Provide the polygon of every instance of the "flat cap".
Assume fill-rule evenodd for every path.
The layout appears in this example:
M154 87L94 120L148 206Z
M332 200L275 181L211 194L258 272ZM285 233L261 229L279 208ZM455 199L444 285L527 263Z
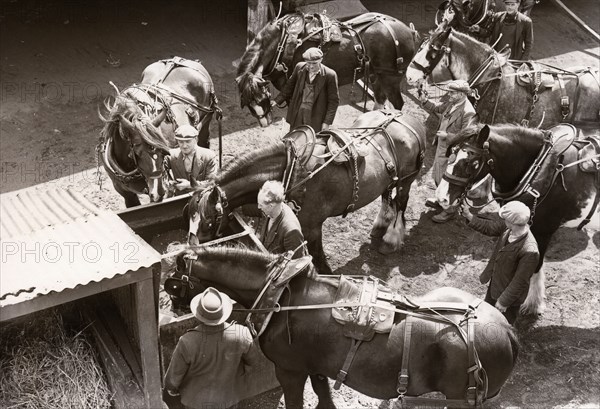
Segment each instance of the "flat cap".
M175 132L175 137L176 139L185 140L196 139L199 134L198 130L196 128L191 125L187 124L178 127Z
M455 80L448 83L447 88L448 90L465 93L465 94L469 94L471 91L471 89L467 81L463 80Z
M508 221L513 224L518 225L524 225L528 224L530 217L531 212L528 206L523 203L519 201L511 201L506 204L499 209L499 216L503 219Z
M323 53L320 49L315 47L312 47L308 49L302 54L303 59L306 61L318 61L322 59L323 57Z

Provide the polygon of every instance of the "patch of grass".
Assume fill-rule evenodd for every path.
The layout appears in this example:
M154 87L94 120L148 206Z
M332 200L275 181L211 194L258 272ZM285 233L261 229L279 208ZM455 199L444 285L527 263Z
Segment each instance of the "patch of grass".
M60 409L71 408L83 409L110 408L111 394L100 365L96 358L95 351L81 332L69 334L64 325L62 317L56 310L52 309L2 326L0 334L0 408L37 408L44 409L55 408Z

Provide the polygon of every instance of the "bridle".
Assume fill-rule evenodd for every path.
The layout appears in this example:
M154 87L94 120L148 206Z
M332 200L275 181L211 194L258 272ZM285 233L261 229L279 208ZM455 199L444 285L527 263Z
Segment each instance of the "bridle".
M445 44L449 36L449 28L448 33L446 39L443 43L439 45L431 42L431 38L423 41L420 48L421 49L430 41L430 48L427 53L425 58L429 62L429 66L425 67L413 59L410 64L411 65L422 72L426 78L430 76L432 72L444 56L445 55L450 55L450 47Z
M225 228L227 223L226 210L228 207L228 203L226 195L222 188L218 185L214 185L202 191L201 196L198 200L198 207L205 210L208 206L208 199L213 191L217 191L218 195L218 199L215 205L215 216L209 218L203 211L200 217L199 229L203 232L208 233L212 232L216 228L215 238L221 237Z
M271 113L271 95L269 87L269 81L265 80L260 77L264 82L263 85L258 86L261 91L260 95L264 97L259 100L255 95L257 94L253 93L253 102L257 105L262 107L264 112L261 116L257 113L251 104L248 104L249 109L252 116L259 120L263 119ZM266 104L263 102L266 101Z
M467 194L478 180L484 171L485 165L489 168L493 168L494 162L489 153L489 144L486 140L481 148L472 145L468 143L464 143L460 147L456 146L451 156L456 154L459 149L467 153L469 157L472 153L474 157L473 160L468 160L469 165L475 160L479 160L480 163L474 174L469 174L465 177L458 176L450 173L446 170L442 178L447 181L451 185L458 186L463 190L459 198L459 204L466 200Z

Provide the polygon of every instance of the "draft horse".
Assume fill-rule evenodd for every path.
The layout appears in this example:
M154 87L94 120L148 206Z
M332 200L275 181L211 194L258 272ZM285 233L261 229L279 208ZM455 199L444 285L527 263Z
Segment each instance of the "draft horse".
M600 190L600 142L597 137L575 140L576 130L572 125L563 124L546 131L511 125L500 125L496 126L480 125L464 130L461 139L465 141L454 147L443 179L436 191L437 199L444 204L457 204L473 184L490 174L493 178L492 195L500 204L513 200L520 200L532 209L531 230L537 241L541 257L538 266L538 273L533 275L527 299L524 304L525 312L539 313L543 311L544 277L542 268L544 255L552 236L561 225L581 228L588 222L592 221L592 228L600 230L600 215L597 208Z
M107 113L99 114L104 124L97 149L97 153L116 190L124 199L127 207L140 205L138 194L149 194L151 202L160 202L167 192L166 183L167 173L163 165L164 156L169 154L169 149L177 146L174 136L175 128L188 123L199 130L198 144L205 147L209 146L209 123L215 114L219 118L220 114L211 77L200 62L175 57L168 60L162 60L151 64L144 69L140 83L132 85L121 91L117 90L117 95L112 103L109 99L104 103Z
M560 123L573 123L580 127L598 129L600 125L600 85L597 68L585 67L564 69L531 62L522 67L521 61L511 63L505 56L467 35L453 30L445 24L441 24L421 45L407 69L407 82L422 85L427 78L435 82L449 74L452 79L467 80L480 96L476 104L476 110L482 123L492 124L499 123L520 123L526 126L530 123L546 128Z
M366 83L372 82L376 108L383 107L388 99L397 110L403 107L403 99L400 90L400 82L403 78L405 70L421 39L411 23L410 27L393 17L378 13L365 13L343 23L319 14L307 15L300 12L286 15L271 22L262 29L248 47L240 60L236 81L240 95L242 108L247 107L263 128L272 122L270 83L278 90L282 90L297 63L302 61L302 52L311 47L320 47L324 54L323 63L337 73L339 85L352 84L359 78L363 77Z
M298 216L309 252L314 258L318 271L325 274L331 272L322 247L322 224L327 218L346 214L370 203L378 196L382 196L382 206L370 236L381 242L380 251L386 253L397 250L402 244L405 228L404 214L408 202L410 186L419 173L423 161L425 131L421 122L398 111L372 111L361 115L346 131L345 144L333 153L326 147L331 139L345 133L337 130L319 132L316 139L305 143L299 143L292 155L282 142L258 149L231 161L216 176L214 184L195 193L188 204L189 236L190 243L205 242L215 238L223 232L228 219L227 214L241 205L256 202L257 193L266 180L284 180L284 174L290 175L287 192L289 200L295 200L300 207ZM334 162L341 156L360 144L362 153L358 156L352 154L346 165Z
M402 401L452 407L479 407L483 401L498 394L514 367L518 352L518 344L510 326L500 312L490 305L461 290L447 287L435 290L421 297L410 299L395 293L374 278L360 277L374 296L365 303L360 302L361 280L351 281L344 276L318 276L307 259L292 260L289 266L283 257L237 248L220 248L200 246L185 250L177 256L177 269L165 283L170 294L181 295L184 288L186 302L210 285L226 293L246 309L256 307L255 314L247 321L258 336L262 352L275 364L276 376L283 389L287 409L303 409L303 390L308 376L319 399L317 408L335 408L330 393L328 378L336 379L336 388L342 382L359 392L378 399L390 399L402 397ZM366 329L349 317L354 313L361 316L361 311L376 311L370 316L387 323ZM418 396L433 391L444 393L447 400L434 400ZM368 326L375 324L368 317ZM350 349L353 355L348 363Z

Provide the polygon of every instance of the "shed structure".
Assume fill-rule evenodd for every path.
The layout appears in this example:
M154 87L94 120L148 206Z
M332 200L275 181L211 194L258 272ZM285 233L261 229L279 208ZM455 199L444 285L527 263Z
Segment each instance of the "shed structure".
M141 238L116 214L99 209L78 193L70 190L54 190L43 192L31 188L0 195L0 236L2 260L0 278L0 322L5 321L69 302L100 294L111 302L114 308L107 308L104 313L110 309L108 332L117 332L114 339L128 339L132 346L128 353L130 360L137 361L138 371L131 369L138 386L139 399L134 403L125 401L116 406L154 408L161 402L161 384L158 345L156 275L153 271L160 271L160 254ZM115 358L112 366L119 366Z

